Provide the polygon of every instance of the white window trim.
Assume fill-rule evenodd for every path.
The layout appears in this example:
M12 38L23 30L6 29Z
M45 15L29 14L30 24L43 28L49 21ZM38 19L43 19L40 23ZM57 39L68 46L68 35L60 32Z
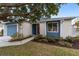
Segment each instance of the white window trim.
M59 31L59 22L51 22L53 26L53 23L57 23L57 31L53 32L55 31L47 31L49 32L58 33ZM49 23L49 22L48 21L48 23ZM48 24L47 25L48 27Z

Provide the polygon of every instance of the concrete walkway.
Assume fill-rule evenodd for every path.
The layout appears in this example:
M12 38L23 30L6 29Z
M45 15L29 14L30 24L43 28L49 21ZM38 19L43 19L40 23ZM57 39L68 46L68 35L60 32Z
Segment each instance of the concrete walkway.
M21 45L26 43L34 39L34 37L30 37L32 38L25 39L21 41L9 42L0 42L0 47L10 46L17 45Z

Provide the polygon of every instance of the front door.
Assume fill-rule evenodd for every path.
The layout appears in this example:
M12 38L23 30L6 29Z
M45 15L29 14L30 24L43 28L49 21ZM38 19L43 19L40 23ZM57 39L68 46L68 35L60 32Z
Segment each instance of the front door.
M32 34L34 35L39 34L39 24L32 24Z

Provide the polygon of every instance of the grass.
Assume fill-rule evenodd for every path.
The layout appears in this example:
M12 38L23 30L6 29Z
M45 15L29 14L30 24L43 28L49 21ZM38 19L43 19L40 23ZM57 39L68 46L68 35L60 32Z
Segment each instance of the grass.
M79 50L67 48L61 47L56 46L42 43L35 42L31 41L32 42L29 42L23 45L17 46L4 47L0 48L0 55L5 56L38 56L36 55L41 56L73 56L77 55L75 56L79 55Z

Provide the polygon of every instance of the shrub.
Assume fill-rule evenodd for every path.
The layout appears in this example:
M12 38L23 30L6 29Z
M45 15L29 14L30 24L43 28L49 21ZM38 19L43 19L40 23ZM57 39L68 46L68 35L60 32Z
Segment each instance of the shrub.
M62 41L65 39L63 37L59 37L59 40Z
M37 35L34 39L34 41L41 41L39 42L43 41L41 42L47 42L56 43L64 38L60 37L50 36L43 37L45 36L39 35Z
M63 41L59 41L58 44L58 45L62 46L65 46L65 42Z
M41 41L46 38L41 35L37 35L34 39L34 41Z
M72 47L72 44L68 42L63 41L59 41L58 44L61 46L68 47Z
M48 42L55 42L55 41L52 37L46 36L46 40L48 40Z
M74 38L70 36L69 36L65 38L65 42L66 41L70 43L72 43Z
M46 39L42 39L42 41L47 43L49 41Z
M13 38L12 41L22 40L23 36L22 38L22 34L16 33L17 34L10 36Z
M65 46L68 47L72 47L72 44L68 42L65 42Z
M62 37L54 37L55 41L57 42L63 39L60 38Z
M79 41L79 35L75 37L74 36L74 40Z
M46 36L46 40L47 38L48 42L52 42L55 43L56 41L56 44L59 40L60 42L60 37L48 36Z
M17 34L16 34L12 36L12 40L10 41L20 41L24 39L26 39L32 37L32 35L30 35L26 37L24 37L20 34L19 33L17 37Z
M0 31L0 36L3 36L3 30Z

